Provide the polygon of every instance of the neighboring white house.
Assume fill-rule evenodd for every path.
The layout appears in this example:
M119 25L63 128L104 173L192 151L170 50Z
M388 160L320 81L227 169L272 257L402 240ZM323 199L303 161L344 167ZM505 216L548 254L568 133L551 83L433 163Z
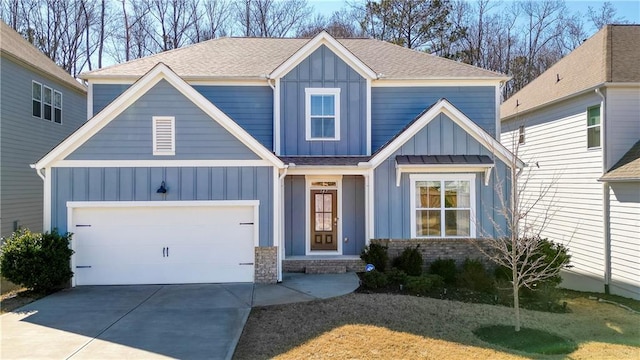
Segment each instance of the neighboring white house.
M526 202L539 197L542 189L552 184L551 191L534 207L527 219L529 225L535 225L543 237L566 243L570 250L572 268L564 272L562 286L579 290L605 292L640 299L640 144L640 25L608 25L501 105L502 141L509 148L519 143L519 157L529 164L529 168L523 173L526 178L523 196Z

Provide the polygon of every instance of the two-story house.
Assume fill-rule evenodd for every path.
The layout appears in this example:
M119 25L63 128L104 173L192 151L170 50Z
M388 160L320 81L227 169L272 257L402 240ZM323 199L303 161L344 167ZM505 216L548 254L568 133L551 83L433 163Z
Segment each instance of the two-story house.
M640 299L640 66L640 25L608 25L505 102L501 107L502 121L502 140L508 147L519 142L518 156L533 166L526 172L528 179L522 195L532 204L544 188L551 190L533 208L529 215L531 225L536 225L542 236L551 240L564 242L570 250L572 267L564 272L562 286L580 290L603 291Z
M43 192L42 181L29 166L39 159L86 121L86 88L53 62L6 24L0 20L0 129L0 237L7 237L21 226L40 232L43 228Z
M499 90L506 76L372 39L336 39L323 32L311 39L220 38L83 74L89 84L90 121L34 165L45 177L46 226L74 232L73 284L124 284L213 282L273 282L281 279L282 271L324 261L344 269L372 239L441 241L449 248L473 247L467 239L497 237L507 227L497 208L509 190L496 192L496 185L508 190L511 153L495 139L500 132Z

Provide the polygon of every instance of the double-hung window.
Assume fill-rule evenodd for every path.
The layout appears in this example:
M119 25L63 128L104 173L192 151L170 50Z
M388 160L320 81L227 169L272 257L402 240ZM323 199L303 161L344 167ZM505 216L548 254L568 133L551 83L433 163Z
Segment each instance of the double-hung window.
M600 125L600 106L595 106L587 109L587 148L600 148L600 136L601 132Z
M56 90L55 92L54 90L54 120L56 123L61 124L62 120L62 93Z
M410 176L411 182L411 193L412 209L411 218L412 226L411 237L416 238L423 238L427 237L442 238L454 237L461 238L476 237L474 220L475 208L475 174L446 174L440 175L414 174Z
M52 120L52 109L53 91L52 89L46 86L44 86L43 90L43 118L47 120Z
M340 88L305 88L305 118L306 140L340 140Z
M42 117L42 84L38 83L39 82L32 81L32 116L40 118Z

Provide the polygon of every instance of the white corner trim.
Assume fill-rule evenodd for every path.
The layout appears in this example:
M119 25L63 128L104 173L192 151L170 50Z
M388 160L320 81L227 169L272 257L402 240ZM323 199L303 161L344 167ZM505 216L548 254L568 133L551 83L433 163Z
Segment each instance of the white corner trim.
M274 141L273 145L274 151L277 156L281 155L281 119L280 96L281 88L280 79L276 77L275 81L274 96L273 95L274 103L273 108L274 112L273 117L274 115Z
M308 41L308 42L273 71L269 74L269 78L279 78L285 75L291 70L322 45L326 46L342 60L350 66L363 77L373 79L377 78L377 74L369 67L359 59L344 46L324 30Z
M44 187L43 191L44 195L43 204L43 231L51 231L52 221L52 170L50 167L42 169L45 171L44 178ZM38 169L35 171L39 171Z
M371 101L372 95L371 87L372 83L371 79L366 78L366 83L366 155L371 155L372 151L372 105Z
M476 191L475 174L409 174L410 188L410 220L411 238L430 238L426 236L422 236L418 237L416 233L416 205L415 201L416 197L416 182L421 181L450 181L461 180L470 181L470 197L469 201L470 207L470 236L434 236L437 238L475 238L476 234L476 225L475 221L476 209ZM445 223L441 220L441 234L444 234L444 229ZM444 199L444 192L441 192L441 195ZM440 204L444 204L443 200Z
M433 173L439 174L448 173L485 173L485 185L488 185L488 176L493 168L495 164L463 164L441 165L426 164L422 165L410 164L402 164L400 165L396 164L396 186L399 187L401 182L402 173L418 174Z
M162 63L159 63L106 107L36 163L36 168L41 169L56 160L61 160L75 150L114 119L160 81L164 79L201 109L215 121L232 134L264 160L268 160L281 169L284 165L280 159L267 149L225 114L172 71L171 69Z
M94 97L93 88L93 83L89 81L88 85L87 94L87 120L91 119L93 116L93 95Z
M380 165L384 160L388 158L410 139L414 136L441 113L447 115L452 121L458 125L493 154L494 154L508 166L512 163L513 154L508 149L460 111L445 99L441 99L419 118L393 141L372 158L368 161L374 168ZM518 167L523 167L524 163L518 159L517 164Z
M305 88L305 141L340 141L340 129L341 125L340 112L340 98L341 88ZM315 95L333 95L334 99L334 137L328 138L319 137L319 138L312 137L311 126L311 97Z

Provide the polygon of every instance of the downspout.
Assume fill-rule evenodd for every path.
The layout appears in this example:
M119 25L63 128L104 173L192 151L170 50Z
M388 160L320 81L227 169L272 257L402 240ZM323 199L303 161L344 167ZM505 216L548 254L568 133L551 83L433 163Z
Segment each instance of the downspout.
M284 225L284 178L286 177L288 169L288 165L285 165L282 174L278 177L280 189L280 199L277 200L280 202L279 211L279 222L278 226L279 228L278 233L279 241L280 247L279 245L278 278L278 282L282 282L282 263L285 257Z
M610 219L610 188L609 183L605 181L602 186L603 196L602 210L603 216L604 259L604 292L609 295L610 292L611 270L611 242ZM602 174L606 173L608 169L607 152L607 137L606 98L599 87L594 90L601 98L600 116L601 120L601 137L602 159Z

